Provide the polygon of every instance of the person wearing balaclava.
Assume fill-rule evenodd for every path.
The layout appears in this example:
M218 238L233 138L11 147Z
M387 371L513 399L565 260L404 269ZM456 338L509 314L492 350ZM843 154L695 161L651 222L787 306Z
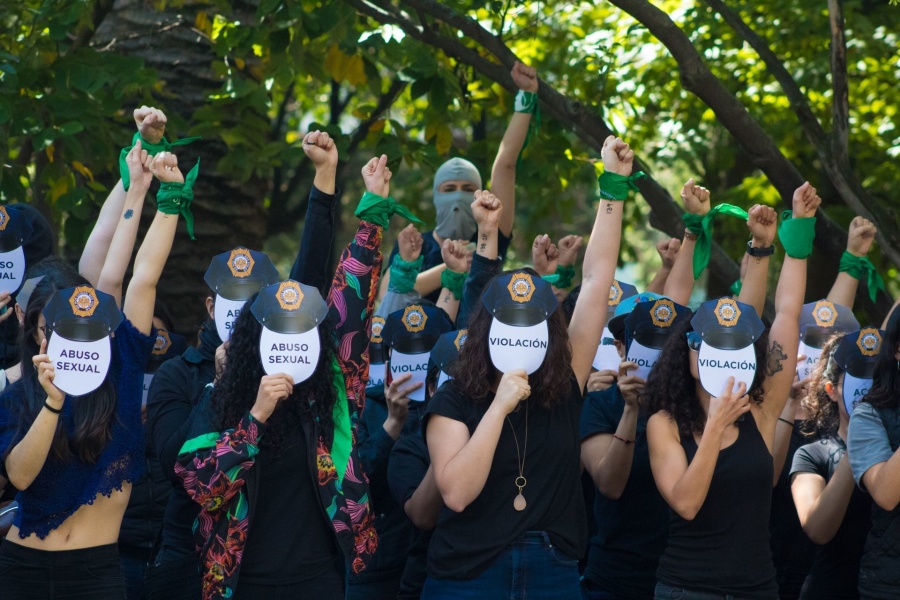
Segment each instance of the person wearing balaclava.
M444 268L441 256L441 247L445 239L477 242L475 238L477 227L471 208L475 191L482 188L482 179L475 165L463 158L455 157L440 166L434 177L433 195L436 212L436 223L434 229L423 233L422 262L419 273L415 280L415 289L424 298L437 303L442 285L441 272ZM536 70L516 61L510 75L520 90L515 98L515 110L498 150L491 172L491 191L502 202L503 210L499 225L498 249L500 258L504 259L511 240L514 221L516 167L519 155L526 143L533 116L537 109L537 96L538 82ZM383 295L398 269L393 263L399 249L396 243L389 260L390 270L385 271L381 291ZM410 292L401 285L400 292Z

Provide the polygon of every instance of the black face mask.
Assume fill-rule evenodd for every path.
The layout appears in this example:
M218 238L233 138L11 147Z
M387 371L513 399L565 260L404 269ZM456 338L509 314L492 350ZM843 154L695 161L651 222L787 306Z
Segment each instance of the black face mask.
M200 332L199 337L200 344L199 351L202 357L206 360L214 360L216 349L223 343L218 334L214 321L207 320Z

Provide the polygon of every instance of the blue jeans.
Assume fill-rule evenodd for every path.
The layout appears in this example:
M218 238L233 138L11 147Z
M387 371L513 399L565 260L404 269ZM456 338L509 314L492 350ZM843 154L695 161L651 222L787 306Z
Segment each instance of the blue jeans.
M472 580L441 580L427 577L421 600L494 600L500 598L510 600L581 600L577 559L565 555L551 544L546 532L528 532L493 561L486 571Z
M739 597L732 595L727 595L698 591L687 590L683 588L674 587L661 583L657 583L654 595L654 600L739 600Z

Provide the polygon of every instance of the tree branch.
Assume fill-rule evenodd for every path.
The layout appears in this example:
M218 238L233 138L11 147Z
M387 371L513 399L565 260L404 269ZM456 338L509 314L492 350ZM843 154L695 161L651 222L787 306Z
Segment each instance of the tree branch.
M849 133L849 96L847 76L846 45L844 30L844 18L841 0L828 0L829 19L831 34L831 65L833 94L832 105L833 118L831 148L833 157L839 168L849 169L848 147Z

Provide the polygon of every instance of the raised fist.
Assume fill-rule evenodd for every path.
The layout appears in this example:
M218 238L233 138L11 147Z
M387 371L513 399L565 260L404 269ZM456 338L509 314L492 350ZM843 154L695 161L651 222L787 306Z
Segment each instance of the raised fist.
M502 210L502 203L496 196L489 191L485 190L477 190L474 195L474 200L471 205L474 217L478 225L479 229L486 228L497 228Z
M578 235L571 234L564 237L558 241L559 257L559 265L564 266L569 266L574 265L577 261L579 251L583 243L583 238Z
M794 191L792 202L793 214L793 218L806 218L815 216L816 211L821 203L821 199L817 194L816 189L809 184L809 182L806 182Z
M710 209L710 193L708 189L695 184L692 177L684 185L681 191L681 196L685 209L688 213L702 216L707 214Z
M519 89L526 92L536 93L538 90L538 82L537 73L534 68L527 66L520 62L516 61L511 71L511 76L514 82Z
M338 162L338 152L334 140L331 139L328 133L317 130L309 133L304 137L302 145L304 151L306 155L317 169L324 166L332 167L336 167Z
M177 156L170 152L159 152L151 161L149 167L150 172L163 183L184 183L185 179L178 167L178 163Z
M861 257L867 255L875 238L878 229L870 221L860 216L856 216L850 224L848 232L848 240L847 249L851 254Z
M161 110L146 105L134 110L133 115L137 129L140 134L141 138L152 144L157 144L162 140L164 136L167 119L166 115Z
M601 151L601 155L605 170L625 176L630 176L632 171L634 156L633 150L620 138L611 135L605 140Z
M560 251L552 242L548 235L544 234L536 237L532 246L532 256L534 269L542 276L546 275L550 275L556 272L560 256Z
M398 246L401 259L407 262L411 262L415 261L419 258L423 244L423 239L421 233L417 230L413 224L409 224L398 234Z
M141 141L139 139L126 156L126 164L128 168L130 179L132 185L136 184L145 189L149 188L153 175L151 172L150 167L153 157L149 156L147 151L143 149Z
M469 261L467 254L466 242L458 240L452 240L446 239L442 244L441 251L443 260L447 268L451 271L459 273L466 273L469 269Z
M368 192L387 198L389 195L389 184L392 174L390 170L387 166L387 156L383 154L381 157L373 157L362 169L362 175Z
M771 207L763 205L754 205L748 212L747 226L750 231L753 238L761 247L766 247L771 246L775 238L777 230L777 212Z
M680 249L681 244L680 240L673 238L667 239L669 240L664 239L657 242L656 249L662 261L662 268L670 270L673 268L675 260Z

